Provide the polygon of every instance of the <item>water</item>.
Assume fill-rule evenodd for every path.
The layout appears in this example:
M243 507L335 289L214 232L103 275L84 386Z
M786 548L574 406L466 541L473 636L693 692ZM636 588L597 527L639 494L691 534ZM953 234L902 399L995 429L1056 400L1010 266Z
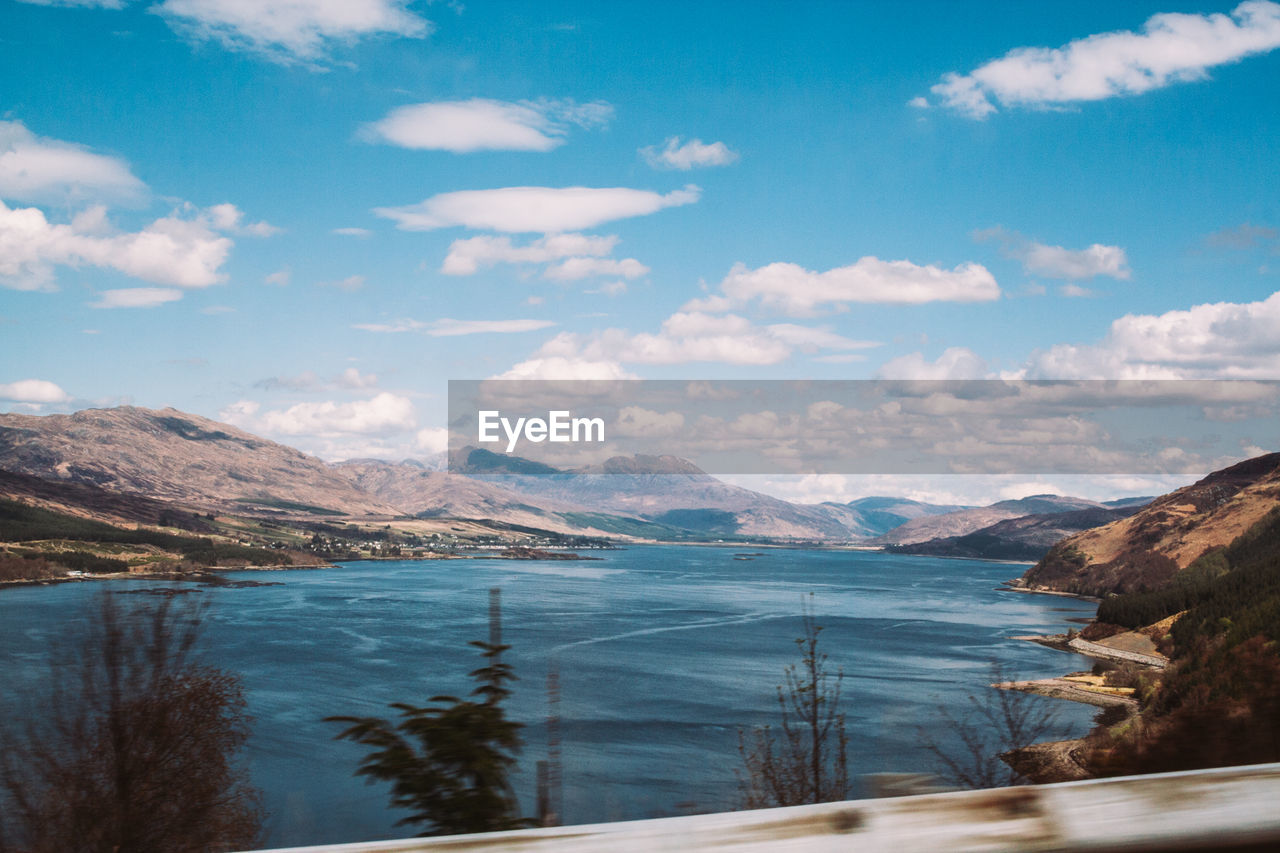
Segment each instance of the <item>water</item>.
M1005 564L860 552L769 550L751 561L733 559L742 549L650 545L601 554L602 562L529 562L490 560L354 563L323 571L230 573L232 580L283 581L283 585L234 589L198 588L213 607L206 643L211 662L243 674L255 724L247 757L254 782L265 791L270 844L280 846L412 836L386 806L386 789L352 777L365 748L332 739L341 726L321 721L328 714L391 716L387 703L469 692L467 673L481 664L469 641L487 638L487 589L502 588L504 638L517 676L508 715L528 725L515 785L526 814L534 810L534 763L546 757L546 673L553 657L560 664L565 817L576 823L731 809L736 795L738 727L777 722L776 684L797 656L801 603L810 591L831 664L842 668L853 773L932 770L933 764L917 733L937 720L939 705L961 711L966 694L987 684L992 659L1024 678L1088 668L1088 660L1008 638L1012 635L1064 631L1069 617L1091 617L1094 606L1070 598L1001 592L994 587L1023 568ZM0 711L12 710L24 684L43 675L42 650L51 638L66 631L101 587L174 586L145 580L0 589L0 653L10 685ZM1088 729L1094 710L1073 703L1039 700L1057 706L1065 737Z

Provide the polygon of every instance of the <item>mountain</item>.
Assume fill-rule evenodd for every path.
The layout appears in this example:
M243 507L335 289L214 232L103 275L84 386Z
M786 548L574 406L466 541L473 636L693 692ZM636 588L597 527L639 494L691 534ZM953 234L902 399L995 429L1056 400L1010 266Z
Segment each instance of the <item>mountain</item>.
M1029 515L1008 519L967 534L930 540L918 543L887 546L887 550L900 553L935 556L1024 561L1040 560L1052 546L1070 535L1101 526L1132 515L1142 508L1138 505L1115 508L1107 506L1055 513Z
M985 507L963 509L938 515L923 516L910 520L873 540L871 544L892 545L909 545L940 539L963 536L993 525L1001 521L1031 515L1040 515L1102 508L1102 504L1084 499L1044 494L1020 499L1000 501Z
M613 457L597 465L569 471L555 470L533 474L520 473L524 466L518 461L500 465L481 455L489 452L472 450L463 461L464 470L475 470L478 455L480 468L493 473L473 474L475 478L524 495L529 502L541 505L546 501L585 508L592 512L625 516L714 538L734 536L847 542L860 537L842 518L822 505L795 504L716 479L688 461L675 456L651 456Z
M86 483L47 480L25 474L0 470L0 497L77 518L117 525L145 525L176 528L199 533L209 533L213 529L205 518L190 510L174 504L137 495L112 492Z
M198 506L263 514L297 512L323 516L377 516L401 514L396 507L376 499L318 459L219 422L167 408L159 411L127 406L42 416L0 414L0 464L7 470L46 479L95 485L112 492L135 494Z
M819 505L841 520L854 536L869 538L881 536L909 521L917 518L940 515L973 508L960 505L937 505L896 497L871 496L844 503L827 502Z
M526 496L499 485L448 472L430 470L411 460L395 463L378 460L353 460L333 464L333 469L375 499L396 507L402 512L421 518L499 519L505 522L561 532L578 532L603 535L605 531L564 520L564 515L584 511L582 507L551 500L540 501L535 506Z
M1212 474L1195 483L1158 498L1129 518L1074 535L1058 544L1021 578L1025 587L1096 595L1160 588L1207 551L1230 545L1280 504L1280 452L1244 461Z

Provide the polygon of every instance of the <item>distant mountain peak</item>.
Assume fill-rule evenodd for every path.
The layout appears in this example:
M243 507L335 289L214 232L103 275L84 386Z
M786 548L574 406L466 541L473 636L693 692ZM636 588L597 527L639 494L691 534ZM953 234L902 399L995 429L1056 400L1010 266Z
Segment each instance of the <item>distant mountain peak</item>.
M672 455L649 455L637 454L632 456L619 456L611 457L599 466L592 466L582 469L582 473L626 474L635 475L679 475L709 477L704 471L688 460Z

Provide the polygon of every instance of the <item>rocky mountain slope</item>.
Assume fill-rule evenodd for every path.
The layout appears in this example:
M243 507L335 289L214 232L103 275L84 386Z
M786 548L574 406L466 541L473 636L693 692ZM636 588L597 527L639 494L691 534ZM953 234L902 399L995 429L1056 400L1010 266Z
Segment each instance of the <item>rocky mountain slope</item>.
M539 500L536 505L526 496L494 483L485 482L458 474L427 469L411 460L395 463L378 460L352 460L333 464L333 468L360 489L376 499L396 507L404 513L422 518L500 519L504 522L560 532L578 532L601 536L605 532L589 525L566 520L565 516L588 511L582 506L552 500Z
M1243 461L1157 499L1131 517L1071 537L1054 546L1047 556L1025 574L1022 580L1026 587L1097 595L1159 588L1207 551L1230 544L1265 517L1280 501L1280 452Z
M884 544L907 544L968 534L998 522L1031 514L1102 508L1096 502L1043 495L981 507L942 507L896 498L866 498L844 504L796 504L718 480L685 460L670 456L618 457L582 470L562 471L515 457L472 448L452 454L447 472L413 461L357 460L331 465L293 449L212 420L170 409L122 407L46 416L0 414L0 469L70 486L96 487L102 494L133 495L203 511L334 520L402 517L484 520L555 532L676 540L748 538L849 543L877 535ZM1048 523L1030 538L1049 536Z
M1101 507L1045 514L1035 514L1009 519L964 535L940 538L913 544L888 546L888 550L901 553L935 556L1024 561L1038 560L1044 557L1053 545L1069 536L1131 516L1140 510L1140 505L1116 508Z
M861 537L841 516L820 505L795 504L716 479L688 461L674 456L614 457L597 466L571 471L560 471L542 466L528 474L521 460L501 457L486 450L469 449L465 455L451 460L451 469L472 472L471 476L527 496L528 502L542 505L544 501L589 508L593 511L634 517L711 536L729 535L812 540L847 541Z
M991 526L1001 521L1027 516L1103 508L1103 504L1085 499L1052 495L1036 495L1021 499L1001 501L984 507L970 508L938 515L931 515L912 519L872 541L873 544L892 545L910 545L937 539L962 536Z
M32 416L0 413L0 468L41 478L92 484L114 492L138 494L157 499L243 511L304 511L319 515L375 516L400 514L396 507L374 498L320 460L289 447L254 436L229 425L171 409L156 411L133 406L108 409L88 409L69 415Z

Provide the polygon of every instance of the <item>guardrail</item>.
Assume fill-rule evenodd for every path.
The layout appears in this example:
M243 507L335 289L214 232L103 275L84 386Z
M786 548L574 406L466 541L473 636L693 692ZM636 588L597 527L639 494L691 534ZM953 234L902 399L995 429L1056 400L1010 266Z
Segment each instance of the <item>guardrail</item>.
M290 848L288 853L441 853L445 851L528 853L653 853L657 851L714 851L718 853L763 853L767 851L891 851L895 853L944 853L951 851L1064 851L1269 850L1280 849L1280 763L1121 778L790 807L786 808L456 836Z

